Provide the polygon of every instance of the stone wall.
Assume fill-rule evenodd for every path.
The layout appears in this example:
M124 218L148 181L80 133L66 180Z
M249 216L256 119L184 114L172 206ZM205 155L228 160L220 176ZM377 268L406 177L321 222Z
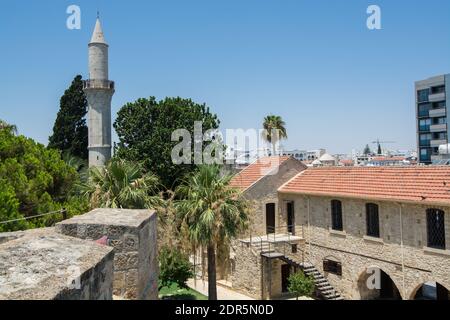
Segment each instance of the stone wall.
M269 261L262 262L262 257L251 248L237 241L238 245L233 245L231 249L232 252L231 257L234 268L231 275L225 275L225 277L230 278L234 289L241 291L245 294L258 299L269 299L271 292L274 292L274 296L279 296L278 292L281 292L281 281L270 282L269 272L276 272L280 268L277 263L272 261L273 268L269 268ZM253 218L248 230L239 237L244 238L251 236L261 236L267 234L266 227L266 204L271 203L275 203L275 225L278 231L283 225L283 222L278 218L280 210L278 203L278 198L277 189L300 172L306 169L306 165L292 157L281 164L276 172L265 176L248 189L244 191L244 195L251 203L253 210ZM224 266L218 266L221 270L227 268Z
M114 247L114 295L128 299L158 299L158 276L157 245L156 216L155 212L148 210L102 209L96 209L84 215L75 217L57 224L56 228L63 234L83 239L98 239L104 236L108 237L109 245Z
M252 235L266 235L266 204L271 203L275 203L275 213L279 212L280 209L278 205L278 195L277 191L279 187L288 181L302 171L306 169L306 166L301 162L293 158L290 158L281 164L276 172L265 176L244 192L245 197L252 202L255 216L252 224L250 228ZM275 222L276 227L280 227L280 222L277 218Z
M330 230L331 222L330 201L335 198L323 197L280 194L280 201L295 201L295 215L297 235L302 235L306 240L305 246L299 250L298 259L304 249L306 256L329 280L332 285L347 299L359 299L367 296L361 283L367 276L366 270L373 267L381 269L388 274L398 288L403 299L411 299L422 284L429 281L437 282L450 290L450 251L427 248L426 210L431 207L418 204L401 204L401 220L399 203L366 201L358 199L336 199L342 201L343 222L344 228L342 232ZM380 238L373 238L366 236L366 224L365 205L368 202L379 204ZM342 263L342 276L328 274L323 271L323 259L329 259ZM433 207L445 211L446 244L450 244L450 207ZM281 221L286 220L286 212L282 210L279 217ZM403 247L400 243L403 238Z
M235 254L235 261L234 259L235 268L231 276L232 285L234 289L256 299L261 299L262 268L260 255L253 250L252 249L249 244L237 243L233 246Z
M52 228L47 228L11 233L0 233L0 300L94 300L112 300L113 266L113 248L59 234Z
M253 249L248 243L240 243L232 247L236 255L235 260L235 269L231 276L231 280L233 289L253 298L262 300L275 299L285 296L286 294L282 293L281 270L281 266L285 263L278 259L270 259L262 256L258 251Z

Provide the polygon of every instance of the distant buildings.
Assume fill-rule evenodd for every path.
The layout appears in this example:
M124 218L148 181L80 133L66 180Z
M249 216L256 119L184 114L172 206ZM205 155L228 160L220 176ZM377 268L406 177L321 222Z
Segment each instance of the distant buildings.
M398 156L390 157L382 156L377 156L372 158L367 162L367 166L402 166L409 165L412 163L405 158L406 157Z
M298 150L298 149L291 151L284 151L283 150L282 155L288 156L291 156L300 161L309 162L311 162L318 159L325 154L326 154L326 150L322 148L321 149L311 150Z
M419 162L425 164L430 164L434 161L440 160L439 150L439 146L448 144L449 127L447 118L449 101L450 83L450 74L446 74L419 81L415 83L416 99L417 137L418 154Z

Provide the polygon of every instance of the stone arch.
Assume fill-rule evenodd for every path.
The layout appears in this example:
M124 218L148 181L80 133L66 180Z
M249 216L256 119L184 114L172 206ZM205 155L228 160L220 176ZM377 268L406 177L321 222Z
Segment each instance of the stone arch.
M424 281L417 283L409 293L408 296L410 300L450 300L450 291L449 286L442 283L442 282L431 279L426 280L428 281ZM428 293L419 291L424 290L424 286L428 286ZM435 289L433 293L433 285Z
M382 268L377 265L372 265L367 267L361 272L358 275L356 282L356 290L361 300L402 300L403 298L399 287L392 276Z

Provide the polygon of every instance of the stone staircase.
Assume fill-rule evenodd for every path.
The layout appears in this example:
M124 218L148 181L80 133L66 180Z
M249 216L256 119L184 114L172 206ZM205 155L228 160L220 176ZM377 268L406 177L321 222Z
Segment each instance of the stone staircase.
M292 266L293 266L303 271L306 275L310 276L314 279L315 287L317 291L318 295L326 300L344 300L343 298L334 288L329 282L319 271L313 264L309 263L301 263L296 261L291 257L287 256L283 254L279 254L278 258ZM277 251L273 245L266 240L261 238L256 241L251 241L251 247L258 253L262 255L272 253L277 254Z
M315 266L309 263L299 263L289 257L284 256L280 259L285 262L302 270L307 276L311 276L314 281L316 289L321 297L322 297L326 300L344 300L342 296L338 293L325 277L319 272Z

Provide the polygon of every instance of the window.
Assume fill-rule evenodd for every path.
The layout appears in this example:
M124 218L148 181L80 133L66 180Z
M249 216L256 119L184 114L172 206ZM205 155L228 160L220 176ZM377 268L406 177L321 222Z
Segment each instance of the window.
M445 85L441 85L441 86L432 87L431 91L433 95L434 94L443 93L445 92Z
M437 117L439 118L434 118L433 120L433 124L446 124L447 122L447 121L446 117Z
M331 212L332 224L332 228L333 230L342 231L343 229L342 209L342 205L341 201L337 200L332 200L331 203Z
M368 203L367 205L366 203L366 215L367 231L367 235L372 237L376 237L378 238L380 237L379 226L379 222L378 205L372 203Z
M444 211L436 209L428 209L426 213L427 213L427 229L428 247L433 248L441 249L445 250L446 246L445 239L445 230Z
M430 90L428 89L423 89L425 90L420 90L417 92L418 98L418 102L428 102L428 97L430 93Z
M296 253L298 252L298 248L297 244L292 244L291 250L292 248L291 252L295 254Z
M433 104L433 108L436 109L441 109L446 107L446 102L444 101L440 101L442 102L437 102Z
M430 146L430 142L432 139L432 134L428 133L426 134L420 134L420 146Z
M429 118L427 119L421 119L419 122L419 130L422 131L429 131L431 123L431 119Z
M441 132L439 133L434 133L433 135L433 139L438 140L446 140L447 138L447 133L445 132Z
M342 264L339 262L334 261L325 259L323 262L323 266L324 272L326 272L334 274L341 276L342 274Z
M430 103L426 103L424 104L420 104L418 109L418 113L420 117L428 117L429 115L429 110L431 110L432 106Z

